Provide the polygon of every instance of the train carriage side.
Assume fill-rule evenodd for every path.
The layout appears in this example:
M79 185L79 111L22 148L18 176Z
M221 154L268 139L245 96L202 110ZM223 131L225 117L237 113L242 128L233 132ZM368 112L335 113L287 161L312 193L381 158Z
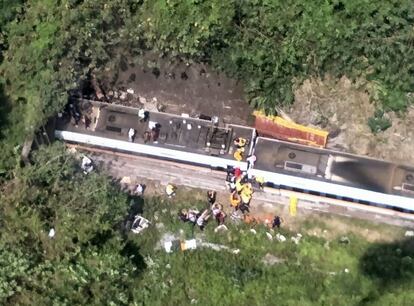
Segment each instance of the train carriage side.
M324 149L319 149L272 139L261 137L256 139L255 152L257 159L254 169L250 169L250 174L263 177L268 183L290 189L360 202L414 212L414 192L407 190L411 184L407 180L411 179L414 168L397 165L387 162Z
M232 154L232 137L246 137L249 143L253 143L255 129L234 125L228 125L224 127L218 127L210 121L200 119L184 117L165 113L149 113L149 120L145 122L140 121L138 115L139 109L84 100L79 103L80 111L89 116L92 123L88 129L81 125L75 125L64 118L58 118L55 133L56 138L69 142L135 154L151 156L158 158L203 166L225 169L229 166L239 167L243 170L247 170L247 162L234 160ZM150 125L155 123L159 125L159 134L156 141L145 141L143 134L147 131L151 131ZM135 131L134 141L128 141L128 132L132 127ZM247 149L246 154L251 152Z

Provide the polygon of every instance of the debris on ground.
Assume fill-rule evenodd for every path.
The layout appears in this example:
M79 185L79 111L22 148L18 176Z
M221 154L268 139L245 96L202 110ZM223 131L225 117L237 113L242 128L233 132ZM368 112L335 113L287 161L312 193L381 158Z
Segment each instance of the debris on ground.
M257 233L255 229L250 229L250 232L254 234L256 234Z
M273 236L268 232L266 232L266 235L269 240L273 240Z
M144 192L145 188L145 185L143 184L137 184L135 188L135 194L138 196L142 196Z
M130 185L131 183L132 182L130 177L129 176L126 176L122 177L122 178L120 182L122 184Z
M48 234L49 239L50 238L54 238L55 234L55 229L53 228L51 228Z
M160 229L158 230L165 228L165 225L162 223L156 223L156 225L155 225L157 229Z
M340 243L344 244L348 244L350 243L350 239L346 236L342 236L339 241Z
M233 254L237 254L241 251L238 249L231 249L230 247L223 245L213 243L205 242L201 239L197 239L183 240L177 239L172 233L166 233L162 238L160 242L167 253L171 253L179 250L183 251L190 250L194 250L201 247L204 248L208 248L212 249L216 251L220 251L224 250L232 252Z
M149 220L146 219L139 215L136 215L131 227L131 231L136 234L137 234L141 233L144 229L148 228L150 224L151 224Z
M296 245L299 244L300 241L302 237L303 236L299 233L296 234L298 235L291 237L291 239Z
M280 242L284 242L286 241L286 237L283 235L279 233L277 233L275 237L276 237L276 239Z
M214 230L215 233L220 232L224 232L228 230L227 225L226 227L223 223L222 225L217 226Z
M165 191L169 199L170 198L171 198L175 196L176 195L176 191L177 187L169 183L170 184L167 184Z
M279 264L285 262L285 259L279 258L269 253L268 253L262 258L262 262L267 265L272 265Z
M81 167L85 175L93 171L94 167L93 168L92 160L88 157L85 154L82 159Z
M414 237L414 231L406 231L404 236L407 237Z
M202 247L208 248L212 249L216 251L226 250L231 251L233 254L237 254L241 251L238 249L232 249L227 246L213 243L206 242L200 241L202 240L197 240L197 243Z
M177 251L179 250L184 251L189 250L193 250L197 249L197 243L196 239L184 240L175 239L173 240L165 241L163 244L164 248L167 253L172 253L173 251Z

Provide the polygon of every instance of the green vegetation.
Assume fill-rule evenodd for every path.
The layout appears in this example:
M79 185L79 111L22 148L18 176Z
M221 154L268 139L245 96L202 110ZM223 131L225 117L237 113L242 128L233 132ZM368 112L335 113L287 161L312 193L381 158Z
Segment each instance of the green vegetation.
M114 71L125 58L137 63L144 52L152 52L166 58L206 63L244 82L248 98L255 107L274 112L274 106L292 102L292 89L306 78L325 75L361 77L375 83L375 94L383 103L383 110L403 111L408 104L407 93L413 92L414 52L414 7L411 0L310 1L246 0L150 0L72 0L50 1L1 0L0 29L0 305L185 305L194 300L200 305L270 305L351 304L413 305L414 284L413 241L372 245L360 237L350 236L351 244L344 244L319 237L304 236L300 244L269 242L262 226L254 236L245 225L231 226L227 233L216 235L210 226L202 236L204 240L240 249L239 255L202 248L189 252L168 254L156 248L157 242L166 231L177 234L182 227L189 238L193 231L174 218L176 209L195 205L192 201L169 202L157 198L145 200L144 215L154 223L163 223L164 227L152 227L140 236L131 235L123 226L131 208L130 199L104 174L83 175L74 159L59 145L40 149L31 156L33 166L21 167L20 148L26 136L31 135L51 116L64 106L71 91L77 89L81 81L93 75L100 76L107 69ZM369 123L373 131L383 130L388 124L380 113ZM283 259L283 263L267 267L261 260L268 253ZM57 231L53 240L47 236L51 227Z
M411 0L311 1L296 0L292 2L274 0L225 1L215 0L162 0L140 1L117 0L108 2L103 0L27 1L2 0L2 9L0 17L0 69L3 104L6 96L10 104L9 114L13 132L8 134L9 150L21 142L25 135L32 132L66 103L69 90L77 87L82 79L118 66L121 60L126 58L138 63L141 54L148 51L170 58L206 62L231 76L244 81L247 96L254 106L274 113L274 106L291 102L293 98L292 89L304 79L314 76L322 76L327 73L336 76L362 77L375 82L379 99L383 100L385 110L404 110L408 103L407 93L413 91L414 50L413 43L414 7Z
M16 170L14 179L2 185L0 215L1 230L0 235L0 305L188 305L192 302L201 305L318 305L322 304L355 305L411 305L414 300L414 245L412 239L394 243L370 244L362 237L349 234L349 243L342 243L339 236L328 238L306 234L316 227L322 230L325 226L312 220L304 224L301 232L303 236L297 246L288 238L297 234L283 230L279 231L289 239L285 242L269 241L265 234L268 230L262 225L254 226L258 234L251 234L249 225L228 223L229 231L222 233L214 233L214 224L209 224L204 232L178 220L176 214L183 207L202 207L206 204L190 197L168 200L164 198L130 198L102 173L83 174L79 168L79 161L66 154L61 145L46 148L41 148L33 157L34 165ZM224 245L241 251L237 254L225 250L217 251L207 248L184 252L165 253L158 241L166 234L182 238L196 237L204 241ZM135 235L125 229L126 218L141 211L153 224L141 234ZM269 254L282 261L272 266L262 261ZM53 239L47 236L51 227L57 231Z
M380 110L376 110L376 111L373 117L369 118L368 123L369 126L371 130L375 134L379 132L384 131L389 128L392 124L388 118L384 117L384 111Z

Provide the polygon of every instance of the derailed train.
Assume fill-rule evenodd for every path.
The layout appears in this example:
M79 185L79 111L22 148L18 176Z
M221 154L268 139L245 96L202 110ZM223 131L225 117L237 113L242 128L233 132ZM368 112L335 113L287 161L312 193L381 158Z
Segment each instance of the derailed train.
M149 120L141 120L138 115L138 109L116 105L84 100L79 100L75 107L86 124L75 125L69 113L60 115L55 121L55 137L64 141L109 149L124 152L149 156L224 170L229 166L236 166L248 171L249 175L263 178L267 185L370 205L374 205L407 212L414 212L414 167L354 155L325 149L320 149L268 138L258 136L254 128L231 124L219 126L211 121L189 117L184 114L180 116L156 112L147 113ZM235 149L232 141L236 138L243 138L247 140L244 157L254 154L257 160L248 170L248 163L244 160L236 161L233 156ZM147 137L151 131L153 126L157 126L157 134L155 138ZM128 135L132 128L134 133L131 140Z

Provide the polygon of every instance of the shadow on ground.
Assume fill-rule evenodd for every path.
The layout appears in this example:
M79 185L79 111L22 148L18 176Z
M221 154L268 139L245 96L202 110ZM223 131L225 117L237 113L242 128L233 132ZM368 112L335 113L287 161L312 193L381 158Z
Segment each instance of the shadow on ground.
M378 292L374 292L363 301L363 303L370 303L375 301L388 291L393 288L403 285L414 280L414 238L406 238L405 240L389 243L383 243L375 244L367 250L360 260L360 269L362 273L377 283Z
M5 136L3 132L8 124L9 120L8 115L10 114L11 110L11 105L5 93L4 88L2 84L0 84L0 140L2 140Z

